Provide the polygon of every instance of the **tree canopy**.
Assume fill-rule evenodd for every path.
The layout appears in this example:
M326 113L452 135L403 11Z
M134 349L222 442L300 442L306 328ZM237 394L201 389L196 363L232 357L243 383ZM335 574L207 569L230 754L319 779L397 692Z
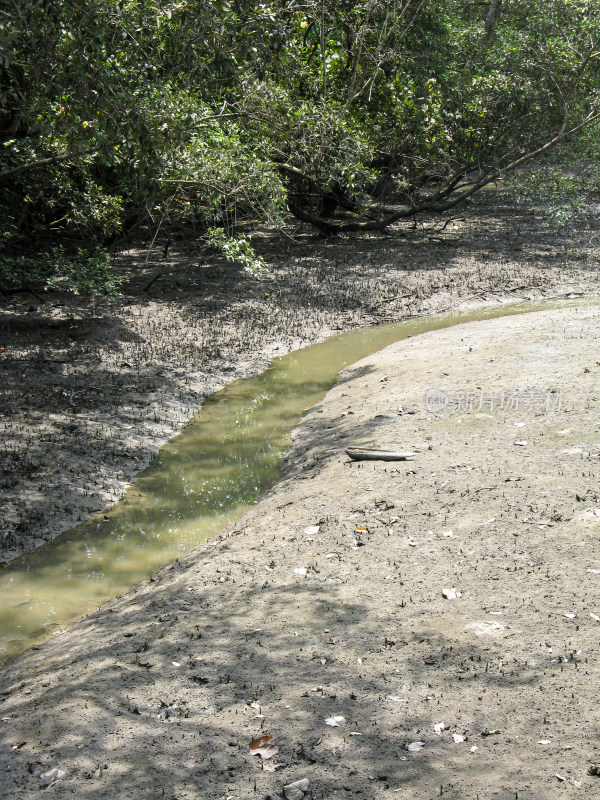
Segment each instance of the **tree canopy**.
M25 250L41 246L40 269L52 270L43 248L48 239L79 250L79 269L96 246L106 245L125 228L193 223L204 230L226 228L242 216L273 222L290 213L325 233L382 229L404 216L449 209L484 186L592 125L599 117L600 8L597 0L357 0L215 0L64 0L7 0L0 11L0 209L3 220L0 257L3 281L15 280Z

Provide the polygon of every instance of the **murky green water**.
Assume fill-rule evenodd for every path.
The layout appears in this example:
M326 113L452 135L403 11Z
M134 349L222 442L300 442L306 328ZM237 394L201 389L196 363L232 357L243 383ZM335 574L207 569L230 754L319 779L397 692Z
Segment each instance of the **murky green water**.
M184 554L231 523L280 478L282 455L289 443L290 432L298 423L304 410L318 402L335 381L338 372L346 366L394 342L424 332L461 323L552 307L545 306L503 306L471 313L432 317L342 334L275 361L269 369L257 377L235 382L209 398L188 427L161 450L159 461L143 471L122 502L59 536L53 541L15 560L0 575L0 661L5 661L141 581L159 567Z

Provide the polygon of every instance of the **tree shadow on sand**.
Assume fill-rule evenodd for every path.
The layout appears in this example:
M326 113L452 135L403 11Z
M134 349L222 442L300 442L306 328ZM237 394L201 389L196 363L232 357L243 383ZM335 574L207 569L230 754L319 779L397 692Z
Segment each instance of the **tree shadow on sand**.
M9 745L17 733L28 741L13 754L4 746L0 763L12 767L2 780L15 798L37 795L40 782L35 773L56 765L69 772L53 789L56 796L115 796L164 797L262 796L279 794L282 784L308 776L314 799L335 796L378 796L379 791L409 787L416 779L436 783L439 757L448 758L447 745L431 731L430 706L459 683L463 693L487 687L505 693L538 686L539 670L518 667L499 675L472 667L490 661L489 651L475 644L457 646L453 638L421 625L408 624L410 611L399 607L384 623L372 604L348 597L346 583L292 582L273 591L257 584L226 591L201 586L202 573L184 564L165 569L159 582L142 584L135 593L108 605L18 663L20 676L29 675L14 686L8 669L3 675L4 712L12 721L2 734ZM277 773L264 772L259 759L248 754L248 741L269 732L279 748ZM489 723L484 715L472 717L470 735L476 741ZM426 743L421 753L409 753L405 746L416 737ZM343 715L345 726L329 728L324 719ZM360 664L356 658L379 660L376 670ZM295 615L294 628L278 624ZM250 608L254 626L247 626ZM100 766L102 777L92 777Z

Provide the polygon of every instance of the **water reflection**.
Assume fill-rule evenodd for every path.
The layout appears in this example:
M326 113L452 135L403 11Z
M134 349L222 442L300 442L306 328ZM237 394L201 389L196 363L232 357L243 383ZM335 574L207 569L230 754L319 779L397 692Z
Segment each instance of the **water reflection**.
M466 314L423 319L343 334L275 361L269 370L254 378L236 382L209 398L189 426L162 449L156 463L144 470L123 501L104 513L98 514L38 549L19 558L0 574L0 660L6 660L139 582L161 566L186 553L230 524L280 478L282 458L292 428L297 424L304 410L317 402L332 385L340 369L400 339L462 322L536 310L531 306L519 305Z

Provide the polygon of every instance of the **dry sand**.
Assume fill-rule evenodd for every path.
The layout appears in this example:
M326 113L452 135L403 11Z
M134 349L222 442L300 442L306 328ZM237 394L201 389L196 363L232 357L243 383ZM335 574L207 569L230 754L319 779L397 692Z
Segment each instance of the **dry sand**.
M600 762L597 698L600 640L600 501L598 479L600 412L600 309L583 306L463 325L403 341L354 365L297 429L285 479L232 529L5 668L0 683L0 797L37 798L45 771L59 767L65 774L47 790L55 797L208 799L281 797L284 785L307 778L309 798L473 799L532 800L598 797L600 778L588 772ZM410 463L350 462L343 450L351 443L420 451ZM280 751L267 761L248 753L250 740L270 733ZM429 410L424 398L428 389L442 391L448 402L440 411Z

